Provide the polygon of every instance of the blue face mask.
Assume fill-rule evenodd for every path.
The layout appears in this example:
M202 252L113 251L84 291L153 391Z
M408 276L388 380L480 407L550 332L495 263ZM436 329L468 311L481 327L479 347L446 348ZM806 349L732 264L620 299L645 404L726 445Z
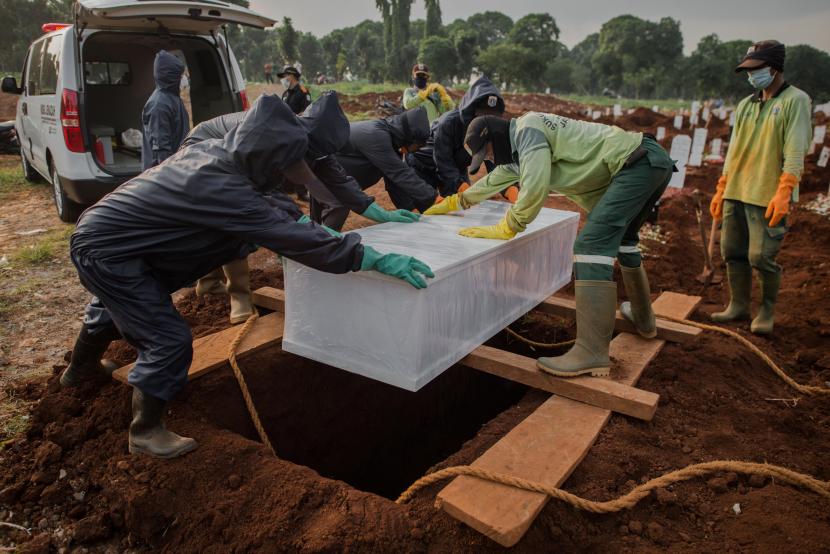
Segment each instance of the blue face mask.
M760 90L766 89L774 80L771 69L772 68L766 67L747 72L747 77L749 82L755 89Z

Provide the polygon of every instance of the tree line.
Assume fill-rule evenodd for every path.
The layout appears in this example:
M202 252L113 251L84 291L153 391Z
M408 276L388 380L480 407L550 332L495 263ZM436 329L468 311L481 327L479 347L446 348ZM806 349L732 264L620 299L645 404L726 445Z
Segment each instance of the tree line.
M487 74L510 89L591 95L606 93L635 98L740 98L750 92L744 75L732 72L752 40L722 41L715 33L702 38L690 56L683 55L684 43L679 21L668 16L653 22L629 14L612 18L570 50L559 39L561 31L552 13L532 13L515 20L499 11L486 11L444 24L439 0L425 0L426 18L411 19L412 0L375 0L380 21L366 20L353 26L336 29L321 37L297 29L288 16L273 30L230 27L230 42L247 80L261 80L264 63L282 64L300 61L307 80L321 73L341 80L347 72L372 82L407 82L411 66L417 61L429 64L434 80L466 82L474 68ZM5 71L20 71L29 43L41 33L40 26L45 21L71 21L71 0L0 0L0 16L7 26L0 40L0 64ZM786 79L807 91L817 103L830 101L830 54L805 44L787 46ZM247 7L247 0L230 0Z

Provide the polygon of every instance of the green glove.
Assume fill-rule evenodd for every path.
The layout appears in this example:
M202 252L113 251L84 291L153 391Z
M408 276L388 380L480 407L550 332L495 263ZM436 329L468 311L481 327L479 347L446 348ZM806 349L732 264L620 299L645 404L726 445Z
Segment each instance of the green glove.
M364 246L364 254L360 270L365 271L373 269L381 273L395 277L406 281L416 288L420 289L428 287L424 277L435 277L429 266L413 257L400 254L382 254L369 246Z
M341 233L326 226L320 225L324 230L332 236L339 238L342 237L342 233ZM311 223L312 221L309 216L304 214L302 217L297 220L297 223Z
M391 211L385 210L374 201L361 215L373 221L381 223L390 222L398 222L409 223L419 221L421 215L402 209Z

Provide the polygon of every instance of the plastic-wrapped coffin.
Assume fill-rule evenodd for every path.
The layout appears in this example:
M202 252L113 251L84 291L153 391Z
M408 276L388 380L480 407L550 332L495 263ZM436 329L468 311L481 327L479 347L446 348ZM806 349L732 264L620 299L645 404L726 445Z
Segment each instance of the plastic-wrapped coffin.
M577 213L544 208L527 230L509 241L466 238L456 234L461 227L497 224L509 205L505 203L489 201L466 211L463 216L431 216L414 224L388 223L357 230L365 243L381 251L413 255L430 265L435 274L427 289L418 290L404 282L370 271L331 276L286 259L285 263L285 329L282 345L283 350L415 392L570 281L572 269L572 249L580 219Z

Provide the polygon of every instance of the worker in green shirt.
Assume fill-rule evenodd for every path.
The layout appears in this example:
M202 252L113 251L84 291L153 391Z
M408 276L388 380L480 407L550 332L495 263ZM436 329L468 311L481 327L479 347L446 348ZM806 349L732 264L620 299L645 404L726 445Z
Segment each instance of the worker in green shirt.
M412 86L404 90L402 101L403 108L407 110L422 106L426 109L427 115L430 123L442 114L455 108L455 103L441 84L429 82L430 76L428 67L424 64L418 63L413 66L412 73Z
M751 332L758 334L771 334L774 326L774 309L781 280L781 266L775 261L787 228L790 203L798 199L797 187L803 172L804 158L811 140L811 101L809 95L784 81L785 46L777 41L769 40L753 44L735 71L746 71L750 83L757 91L739 103L722 175L719 180L709 209L714 219L722 219L721 253L726 263L731 302L724 311L712 314L712 319L717 322L748 320L750 315L752 267L758 271L762 295L760 309L751 324Z
M447 197L428 210L425 215L445 214L467 208L490 197L518 181L522 184L518 198L496 226L463 228L459 234L470 237L509 240L534 220L552 191L564 194L588 212L587 220L574 245L575 290L577 317L577 339L572 349L562 356L538 358L538 368L555 375L569 377L589 373L596 376L608 375L610 369L609 346L615 322L617 289L612 277L615 259L619 260L628 301L621 306L622 315L632 321L641 335L648 338L656 337L656 322L650 299L650 288L639 250L639 229L669 183L674 163L652 136L623 130L618 127L575 120L553 114L530 112L516 119L506 120L492 116L478 117L470 123L465 138L465 147L472 156L471 173L475 172L486 157L492 156L497 167L467 191Z

